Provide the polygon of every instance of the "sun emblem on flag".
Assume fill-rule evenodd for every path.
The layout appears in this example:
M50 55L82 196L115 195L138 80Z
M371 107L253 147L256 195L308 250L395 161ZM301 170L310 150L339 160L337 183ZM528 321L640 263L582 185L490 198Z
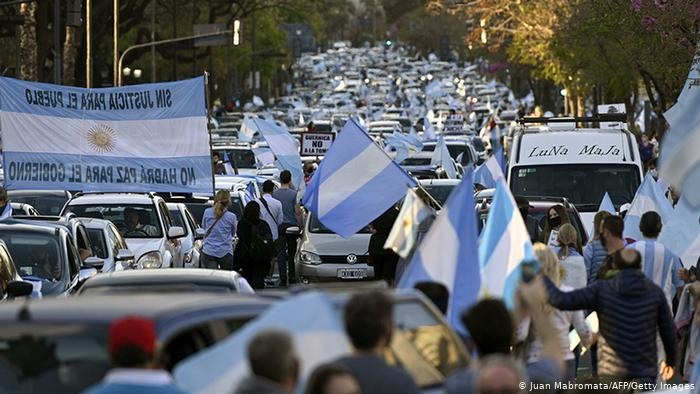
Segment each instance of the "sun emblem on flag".
M113 151L116 140L116 131L109 126L104 124L97 124L87 132L87 137L88 143L91 149L99 153L104 153Z

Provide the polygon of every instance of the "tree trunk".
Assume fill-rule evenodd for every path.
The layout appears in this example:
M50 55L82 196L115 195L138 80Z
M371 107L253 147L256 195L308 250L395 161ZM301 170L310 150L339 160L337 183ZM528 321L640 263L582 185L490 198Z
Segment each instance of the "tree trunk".
M24 23L20 28L20 56L21 60L20 73L20 78L29 81L37 81L38 77L37 54L36 12L38 6L36 2L30 2L20 4L20 14L25 18Z
M77 26L66 26L65 41L63 51L63 73L62 78L63 84L73 86L75 85L76 69L76 63L78 47L76 40L77 30Z

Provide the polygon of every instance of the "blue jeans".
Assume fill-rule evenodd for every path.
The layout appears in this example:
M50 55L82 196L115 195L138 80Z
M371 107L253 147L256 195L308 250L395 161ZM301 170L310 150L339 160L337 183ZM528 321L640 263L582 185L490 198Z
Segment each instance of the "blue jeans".
M221 257L217 257L208 255L201 251L200 258L200 268L219 269L233 271L233 255L229 253Z

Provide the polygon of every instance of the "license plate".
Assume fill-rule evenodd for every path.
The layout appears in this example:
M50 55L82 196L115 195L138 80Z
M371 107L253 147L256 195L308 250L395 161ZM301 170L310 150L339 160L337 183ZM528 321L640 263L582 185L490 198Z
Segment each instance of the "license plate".
M362 279L366 277L367 275L367 270L365 269L338 269L337 273L337 277L343 279Z

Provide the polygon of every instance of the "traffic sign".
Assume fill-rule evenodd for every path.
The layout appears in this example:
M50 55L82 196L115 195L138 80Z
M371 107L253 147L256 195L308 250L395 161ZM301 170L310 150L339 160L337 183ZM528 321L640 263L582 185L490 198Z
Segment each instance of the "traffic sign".
M301 145L300 143L301 156L323 156L330 147L335 138L335 133L329 132L307 132L301 134Z

